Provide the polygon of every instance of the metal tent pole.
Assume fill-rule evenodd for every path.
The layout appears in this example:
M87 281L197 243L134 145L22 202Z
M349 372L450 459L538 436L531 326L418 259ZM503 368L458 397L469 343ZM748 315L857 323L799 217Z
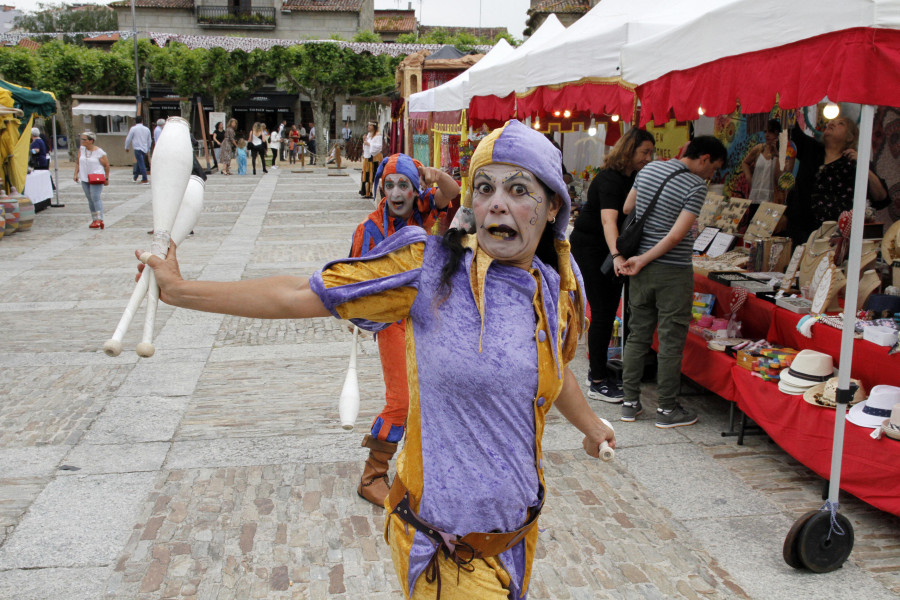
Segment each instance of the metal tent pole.
M52 118L53 151L54 167L54 194L56 202L55 204L50 203L50 207L59 208L66 206L59 203L59 187L55 183L55 181L59 181L58 172L58 156L57 158L58 145L56 125L56 115L54 114Z
M861 112L860 133L858 146L849 258L848 266L839 361L840 366L837 395L837 402L828 498L836 506L838 502L846 408L855 391L850 389L850 382L859 280L859 271L861 260L861 249L865 214L869 163L871 155L872 136L874 115L874 105L863 105Z

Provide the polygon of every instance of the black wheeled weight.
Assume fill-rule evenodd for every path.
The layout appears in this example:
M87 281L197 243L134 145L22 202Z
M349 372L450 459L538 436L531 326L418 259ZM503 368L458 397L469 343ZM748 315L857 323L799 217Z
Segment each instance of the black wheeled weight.
M801 529L797 539L797 545L803 566L816 573L823 573L830 572L842 567L852 551L854 540L854 534L852 525L848 519L839 513L835 513L835 520L838 527L843 531L843 535L838 534L836 530L832 532L831 515L830 511L819 511L817 515L812 516Z
M805 524L809 521L810 518L819 513L818 509L806 513L799 518L793 525L787 535L783 547L783 558L788 565L796 569L803 569L804 565L800 557L797 543L800 532Z

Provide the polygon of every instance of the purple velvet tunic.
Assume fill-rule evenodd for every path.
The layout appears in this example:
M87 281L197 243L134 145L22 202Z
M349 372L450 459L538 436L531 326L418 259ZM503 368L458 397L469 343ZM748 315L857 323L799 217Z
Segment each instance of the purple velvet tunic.
M398 460L398 467L411 471L420 463L422 473L399 472L405 484L420 480L422 492L418 511L421 517L444 531L462 536L468 532L513 531L526 521L529 508L540 504L542 494L536 443L536 408L556 399L539 397L538 346L547 343L553 366L545 370L560 378L563 370L557 346L559 275L535 257L531 271L491 262L483 278L484 316L480 314L470 275L474 253L469 249L452 280L452 292L445 300L439 286L440 271L448 255L439 238L427 235L421 228L403 228L362 259L347 259L330 263L310 279L311 288L334 315L373 329L384 327L373 322L391 322L408 316L407 343L415 348L415 361L409 361L410 415L404 452L408 452L414 435L420 440L421 460ZM524 542L499 556L512 579L511 597L517 597L522 589L526 561ZM410 592L435 551L430 539L418 534L410 551L409 586ZM397 252L415 246L418 252ZM543 300L543 315L535 313Z

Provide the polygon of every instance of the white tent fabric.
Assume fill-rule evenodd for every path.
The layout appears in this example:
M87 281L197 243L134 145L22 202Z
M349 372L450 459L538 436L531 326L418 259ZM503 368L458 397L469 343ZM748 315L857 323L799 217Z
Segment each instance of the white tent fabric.
M503 59L489 67L470 74L468 85L464 93L464 98L467 105L473 97L494 95L500 97L505 97L514 92L522 79L521 75L509 67L514 61L521 66L528 55L537 49L554 42L566 29L554 14L551 14L536 32L521 45Z
M700 12L734 0L668 0L662 3L657 0L603 0L570 27L552 43L536 49L528 55L527 60L517 58L515 64L522 63L521 75L515 90L521 92L530 87L559 84L577 81L584 78L607 78L620 76L620 50L628 42L648 38L689 20Z
M434 96L436 88L432 88L411 95L409 99L409 113L432 112L434 109Z
M452 80L437 87L414 94L410 96L409 105L410 112L455 111L467 108L467 103L464 97L464 91L468 84L470 73L485 69L497 63L515 50L506 40L501 39L480 61Z
M136 107L134 103L100 102L83 101L72 109L73 115L115 116L136 117Z
M637 40L624 46L621 52L622 77L631 83L643 84L672 71L688 69L722 58L781 46L827 33L858 27L900 27L900 3L896 0L794 0L786 11L784 3L777 0L731 0L723 5L692 13L691 19L654 36Z

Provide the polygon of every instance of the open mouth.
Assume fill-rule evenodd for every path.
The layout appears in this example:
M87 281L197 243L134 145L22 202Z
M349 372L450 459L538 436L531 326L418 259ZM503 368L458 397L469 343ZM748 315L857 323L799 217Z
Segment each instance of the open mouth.
M490 235L499 239L508 240L514 239L517 235L517 231L506 225L493 224L487 227L487 230Z

